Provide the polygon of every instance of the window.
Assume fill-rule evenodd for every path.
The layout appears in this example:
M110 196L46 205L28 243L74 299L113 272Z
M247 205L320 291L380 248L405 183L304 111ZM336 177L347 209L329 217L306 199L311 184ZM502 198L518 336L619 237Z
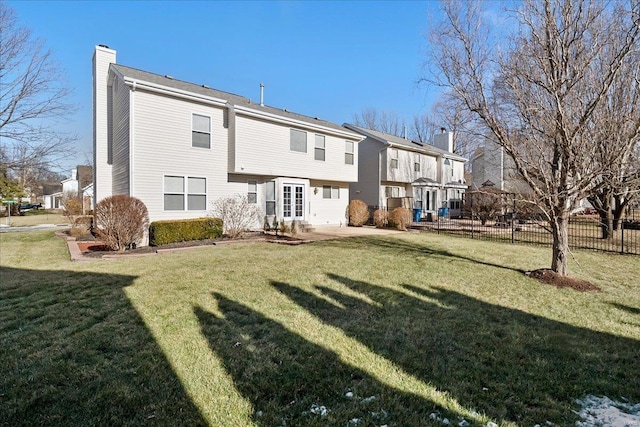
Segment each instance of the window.
M248 203L257 203L257 182L255 181L249 181L248 184L248 191L247 195Z
M391 149L391 161L390 165L391 169L397 169L398 167L398 150L396 149Z
M420 172L420 162L418 161L417 160L414 164L414 171L416 172Z
M275 181L270 181L265 184L266 190L265 198L266 202L266 215L271 216L276 215L276 208Z
M188 177L188 194L187 199L188 203L188 210L206 210L206 178L202 178Z
M340 188L335 186L323 186L323 199L339 199L340 197Z
M206 178L189 177L177 176L164 176L164 211L185 210L185 197L187 202L187 210L206 210ZM185 186L185 180L187 185Z
M345 141L345 164L353 165L354 163L354 142L350 141Z
M315 135L315 142L314 159L316 160L325 161L325 136L321 135Z
M306 132L294 129L290 129L290 150L300 152L307 153L307 134Z
M205 148L210 148L210 117L200 115L196 114L193 114L192 125L192 147Z
M177 210L184 210L184 177L180 176L164 176L164 211Z
M385 187L385 196L388 197L400 197L400 188L398 187L394 187L389 186Z

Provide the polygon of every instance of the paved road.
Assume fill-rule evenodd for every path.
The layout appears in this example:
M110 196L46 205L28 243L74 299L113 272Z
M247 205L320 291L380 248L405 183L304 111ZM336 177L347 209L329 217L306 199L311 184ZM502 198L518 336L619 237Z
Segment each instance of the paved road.
M39 224L41 225L32 226L16 227L12 227L0 226L0 233L11 232L15 232L32 231L36 230L57 229L64 229L70 226L67 224L56 225L52 224Z

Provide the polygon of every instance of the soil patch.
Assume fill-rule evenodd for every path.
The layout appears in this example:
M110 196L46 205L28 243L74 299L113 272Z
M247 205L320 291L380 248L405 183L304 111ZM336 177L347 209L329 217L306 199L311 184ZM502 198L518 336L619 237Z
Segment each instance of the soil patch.
M589 282L567 276L563 276L556 273L550 269L540 269L525 273L528 276L534 278L543 283L555 286L558 288L570 288L580 292L600 292L601 288Z

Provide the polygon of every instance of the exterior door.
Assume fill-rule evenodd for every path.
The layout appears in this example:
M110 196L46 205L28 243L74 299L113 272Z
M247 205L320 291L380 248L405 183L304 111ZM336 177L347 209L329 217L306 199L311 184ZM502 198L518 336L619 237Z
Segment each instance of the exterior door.
M304 220L304 185L300 184L283 184L283 214L284 220Z

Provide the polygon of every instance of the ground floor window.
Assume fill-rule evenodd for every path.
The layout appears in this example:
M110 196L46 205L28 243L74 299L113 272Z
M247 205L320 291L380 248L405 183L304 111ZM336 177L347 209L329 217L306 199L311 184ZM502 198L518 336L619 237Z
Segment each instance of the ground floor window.
M248 203L257 203L257 182L255 181L249 181L248 184L248 191L247 195Z
M276 215L276 198L275 181L268 181L265 186L265 196L266 204L265 209L266 215L271 216Z
M323 186L323 199L339 199L340 197L340 188L335 186Z
M201 211L206 210L206 178L200 177L190 177L171 175L166 175L164 178L164 211L179 211L184 210Z
M392 186L386 186L385 189L385 196L388 197L400 197L400 187Z

